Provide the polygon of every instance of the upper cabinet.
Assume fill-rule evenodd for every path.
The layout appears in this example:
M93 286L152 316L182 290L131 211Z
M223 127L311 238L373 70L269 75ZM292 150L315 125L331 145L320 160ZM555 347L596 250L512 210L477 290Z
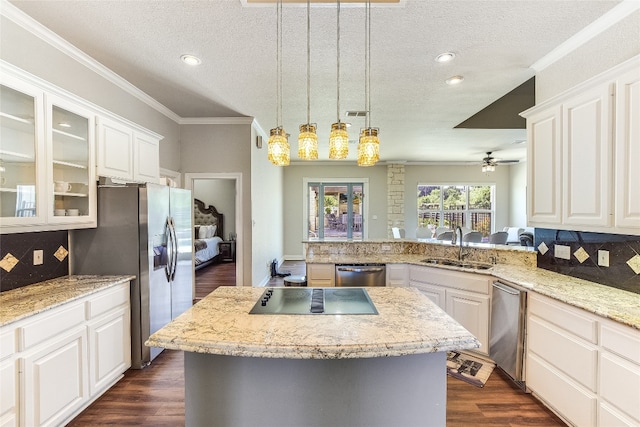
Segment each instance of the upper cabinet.
M121 179L128 182L159 182L159 143L161 136L118 117L20 70L6 63L0 63L0 233L29 232L96 227L97 223L97 175Z
M108 177L137 182L158 182L160 177L159 166L159 148L160 136L137 129L126 123L99 116L98 121L97 155L98 167L98 175Z
M528 226L626 234L640 234L640 170L636 167L640 161L640 55L544 103L532 108L521 114L527 119L528 149L528 166L527 204Z

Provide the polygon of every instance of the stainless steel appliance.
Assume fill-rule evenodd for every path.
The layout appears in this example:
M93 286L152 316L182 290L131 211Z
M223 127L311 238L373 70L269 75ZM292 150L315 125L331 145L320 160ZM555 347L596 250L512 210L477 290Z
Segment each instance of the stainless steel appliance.
M149 364L163 349L145 347L146 339L192 305L192 277L193 273L192 248L192 202L191 191L152 184L120 186L98 186L98 227L94 229L77 230L70 233L71 258L70 269L73 274L100 274L135 275L131 289L132 368L141 368Z
M365 289L359 288L270 288L265 290L250 312L250 314L347 314L351 315L360 314L379 314Z
M364 263L366 264L336 264L335 269L335 287L351 287L386 286L386 264Z
M519 387L525 390L524 373L524 345L525 335L526 291L512 285L497 281L493 283L492 295L491 330L489 349L489 355L495 361L497 366L510 376Z

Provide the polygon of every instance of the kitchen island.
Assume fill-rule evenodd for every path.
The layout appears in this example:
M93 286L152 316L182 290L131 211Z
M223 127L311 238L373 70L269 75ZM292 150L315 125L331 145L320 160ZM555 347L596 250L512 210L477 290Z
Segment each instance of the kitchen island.
M148 339L147 345L185 351L185 408L187 425L308 426L342 425L357 426L422 425L444 425L446 421L446 351L479 348L478 340L417 290L409 288L369 288L369 295L377 310L378 315L257 315L248 313L263 293L265 288L221 287Z

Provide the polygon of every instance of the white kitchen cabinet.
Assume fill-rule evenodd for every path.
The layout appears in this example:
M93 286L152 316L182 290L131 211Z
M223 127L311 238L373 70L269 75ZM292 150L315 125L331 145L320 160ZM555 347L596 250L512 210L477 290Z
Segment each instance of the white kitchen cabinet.
M409 265L409 286L416 287L476 337L482 346L474 351L487 355L489 350L489 328L491 276L435 268Z
M611 174L610 165L612 154L612 132L611 119L612 113L611 90L608 84L601 84L566 101L562 106L563 134L562 138L563 156L562 168L563 214L562 223L566 225L606 227L611 226L610 201Z
M131 349L129 283L122 283L50 309L2 327L0 331L0 426L18 426L64 425L123 376L131 364Z
M640 172L636 166L640 160L640 124L637 118L640 113L640 78L637 71L640 66L639 55L553 98L522 113L527 120L528 147L527 158L528 181L527 196L528 225L545 228L559 228L571 230L636 234L640 233Z
M637 68L621 75L616 81L616 119L615 146L615 184L614 188L615 206L615 228L623 229L630 234L640 234L640 166L640 118L640 73Z
M324 264L306 263L307 281L307 287L331 287L335 286L335 264Z
M142 132L127 123L104 117L98 117L97 158L97 175L129 181L140 182L158 182L160 177L159 166L159 145L160 137L154 134Z
M93 227L97 226L94 120L95 114L80 100L68 95L57 95L44 88L44 83L2 63L0 69L0 129L2 136L0 143L0 188L0 233L30 232Z
M406 264L386 264L386 286L395 287L403 287L407 285L407 279L408 269Z
M23 413L21 417L21 424L27 426L58 425L63 424L66 419L82 408L89 398L88 390L87 341L87 334L85 326L81 324L75 328L57 337L50 339L46 343L24 353L21 359L22 379Z
M527 118L527 133L528 137L527 152L528 177L527 196L528 201L527 210L530 224L542 223L558 224L562 221L561 208L561 198L562 190L560 186L562 169L562 149L561 110L559 105L535 114Z

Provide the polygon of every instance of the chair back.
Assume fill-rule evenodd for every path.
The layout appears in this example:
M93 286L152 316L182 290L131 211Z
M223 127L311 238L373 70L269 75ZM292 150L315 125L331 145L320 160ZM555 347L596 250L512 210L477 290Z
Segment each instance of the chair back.
M470 231L462 236L462 241L465 242L476 243L480 243L482 240L482 233L478 231Z
M500 231L494 233L489 236L489 243L494 244L506 244L509 233L505 231Z
M427 227L418 227L416 230L416 238L420 239L424 239L431 238L432 236L432 230Z
M453 236L453 231L445 231L438 234L436 238L439 240L452 240Z

